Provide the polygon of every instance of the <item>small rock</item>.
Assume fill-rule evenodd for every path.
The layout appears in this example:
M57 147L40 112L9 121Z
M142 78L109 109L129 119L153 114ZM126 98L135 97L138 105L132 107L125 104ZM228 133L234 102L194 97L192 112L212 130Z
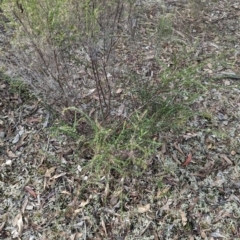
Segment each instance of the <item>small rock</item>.
M3 139L4 139L5 135L5 132L0 132L0 138Z

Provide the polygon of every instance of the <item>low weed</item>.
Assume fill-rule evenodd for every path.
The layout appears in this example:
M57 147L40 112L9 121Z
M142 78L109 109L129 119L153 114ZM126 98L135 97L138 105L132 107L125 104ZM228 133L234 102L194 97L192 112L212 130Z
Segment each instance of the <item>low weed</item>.
M85 168L94 175L109 175L113 171L122 176L131 174L138 175L147 168L148 162L154 152L161 144L158 140L158 135L160 131L177 129L184 126L185 122L192 114L189 109L189 104L205 89L197 75L200 67L193 64L188 65L188 55L177 49L169 53L169 61L160 56L166 50L166 38L170 44L174 33L171 22L171 16L163 17L155 14L156 19L150 24L145 24L144 11L137 12L137 1L78 1L74 0L69 2L65 0L55 1L45 0L41 2L35 0L19 1L4 1L3 7L10 20L10 25L16 32L11 40L12 52L16 60L13 70L18 74L34 89L34 93L39 96L46 102L51 102L66 122L62 122L52 128L53 133L67 135L76 141L79 146L88 148L91 155L91 161L87 162ZM154 46L154 57L149 60L144 59L149 50L138 53L134 50L147 48ZM127 109L119 115L115 114L121 104ZM150 32L149 36L142 36L145 27L146 32ZM143 48L141 42L145 43L148 47ZM115 92L122 88L119 94ZM135 22L136 26L129 23ZM132 58L137 60L132 63ZM134 38L132 33L134 29Z
M28 100L34 99L34 94L30 91L29 86L20 79L14 78L14 79L3 73L5 72L0 70L0 80L4 81L8 83L10 87L9 89L14 95L14 93L18 94L22 98L27 101Z
M125 121L116 129L107 128L102 126L97 122L92 125L92 135L87 138L78 137L79 144L83 144L88 146L88 152L91 152L91 160L87 162L85 166L81 166L84 168L84 172L89 174L89 177L99 179L103 176L109 176L113 172L118 175L123 177L126 176L135 176L140 174L147 166L147 161L158 147L160 146L160 143L155 140L154 137L148 129L152 127L146 117L146 112L144 115L136 114L132 117L132 121ZM71 137L72 137L73 132L70 126L71 131L63 132ZM57 128L60 133L63 129L68 130L67 126ZM77 134L75 134L75 138L77 138Z
M145 108L135 112L126 118L108 125L91 119L77 108L70 108L63 110L66 111L70 110L81 114L81 118L75 118L74 123L70 125L66 123L54 128L55 135L62 134L66 135L74 139L81 146L79 151L81 152L83 148L87 148L87 152L91 154L87 156L90 161L84 161L83 166L84 172L89 174L88 176L99 180L102 176L109 177L113 174L123 177L132 176L140 176L148 167L148 162L156 151L161 145L158 136L159 132L166 130L172 130L182 128L191 115L188 108L179 104L175 104L168 100L157 103L156 97L153 104L148 104ZM85 121L89 127L88 135L85 135L78 131L78 125L84 121ZM77 153L78 156L87 157L80 154L82 153ZM171 127L168 123L171 122Z

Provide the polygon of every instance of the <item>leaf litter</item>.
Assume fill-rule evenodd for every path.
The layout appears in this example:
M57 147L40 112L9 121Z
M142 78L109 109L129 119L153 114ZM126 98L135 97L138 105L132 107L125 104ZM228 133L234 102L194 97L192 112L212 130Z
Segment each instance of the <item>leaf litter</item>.
M0 239L155 239L240 239L240 194L239 190L240 182L240 106L239 81L230 78L211 81L210 77L220 72L222 67L218 63L216 72L214 62L206 65L203 71L208 77L203 77L202 82L210 89L197 98L192 106L192 111L205 114L196 114L188 121L186 129L177 135L171 132L160 133L158 139L162 143L162 147L151 160L141 177L126 177L121 179L110 177L110 181L104 176L97 182L89 182L89 173L82 171L85 159L74 158L75 143L68 140L66 136L56 139L44 128L42 122L46 121L47 112L35 98L26 104L20 95L11 92L9 84L1 79L0 84L0 133L0 192ZM198 8L197 15L185 1L165 1L166 12L175 13L174 29L179 33L191 53L191 43L201 36L195 56L200 61L211 54L219 55L223 49L234 49L231 44L230 37L238 39L237 21L240 5L235 1L221 1L221 3L191 1ZM164 60L171 65L168 55L180 47L170 41L165 48ZM234 60L231 67L234 72L239 72L239 54L227 54L229 61ZM152 17L157 5L156 1L149 9L147 16ZM118 115L124 114L125 104L118 108ZM120 94L126 90L119 88L115 93ZM152 55L148 54L146 60L152 59ZM186 64L188 59L183 60L182 64ZM93 89L86 94L93 94Z

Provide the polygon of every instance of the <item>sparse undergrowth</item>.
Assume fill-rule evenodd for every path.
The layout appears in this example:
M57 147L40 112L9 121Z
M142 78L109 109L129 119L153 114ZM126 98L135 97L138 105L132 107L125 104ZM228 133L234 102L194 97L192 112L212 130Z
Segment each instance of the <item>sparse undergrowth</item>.
M213 1L202 3L192 1L187 4L180 1L179 6L162 5L155 1L148 4L136 1L56 1L32 1L5 1L4 9L10 14L13 10L14 22L7 23L15 33L11 47L7 44L2 49L10 48L1 56L1 62L7 73L22 81L13 81L1 73L0 92L1 99L0 132L1 171L0 178L1 194L0 201L4 204L0 207L1 219L0 238L73 239L238 239L240 235L239 222L239 150L240 142L239 87L238 80L231 78L238 70L238 55L232 56L234 51L227 35L228 24L224 25L224 34L219 35L217 22L226 20L219 15L220 7ZM230 78L219 77L227 71ZM228 2L223 2L227 14ZM32 91L39 99L31 97ZM25 83L29 83L31 91L26 87ZM205 16L204 11L212 13Z
M173 130L184 126L186 121L191 117L189 106L205 89L198 74L201 69L201 65L187 65L188 57L174 54L170 58L169 64L159 57L165 40L169 41L174 40L170 17L166 16L162 17L155 12L155 19L150 20L152 26L145 25L144 19L149 10L149 5L138 6L136 2L126 2L116 1L111 3L107 1L103 3L84 1L79 5L75 0L68 4L65 0L54 2L46 0L41 5L38 1L6 2L3 6L10 20L6 26L14 29L15 33L12 37L12 55L8 56L14 65L8 63L4 66L9 68L13 75L18 74L32 89L34 94L41 98L43 103L59 113L66 123L54 128L56 132L61 132L75 139L80 146L88 146L88 150L91 154L91 168L101 175L108 174L113 169L118 171L120 175L125 174L129 167L135 166L138 174L146 167L146 161L161 144L158 140L157 133L169 129ZM125 51L124 48L136 47L141 48L147 44L153 49L140 54L132 52L121 55L118 51ZM126 57L134 58L134 64L130 63L128 67L123 64ZM80 49L84 52L84 59L81 58ZM141 35L141 28L146 30L145 34ZM73 79L78 71L78 79ZM113 18L110 22L106 22L108 18ZM131 21L137 21L133 27ZM185 62L183 67L178 62ZM83 93L83 89L88 91Z

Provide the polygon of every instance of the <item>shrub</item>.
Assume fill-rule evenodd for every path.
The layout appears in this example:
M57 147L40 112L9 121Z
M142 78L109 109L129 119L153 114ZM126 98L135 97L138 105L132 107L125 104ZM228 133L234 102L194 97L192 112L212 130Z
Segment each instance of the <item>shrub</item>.
M114 92L119 84L120 75L123 75L123 69L119 69L119 63L124 60L119 58L120 54L117 54L119 43L123 44L124 38L124 34L128 37L130 29L128 23L133 13L134 1L127 1L117 0L111 1L93 0L95 1L85 0L81 1L75 0L46 0L42 1L34 0L10 0L3 3L4 11L11 20L11 28L15 29L11 44L11 60L6 64L7 68L11 68L12 73L19 76L34 89L35 94L39 95L50 105L65 107L73 106L78 107L87 112L95 110L99 118L105 119L109 114L111 109L112 99Z

